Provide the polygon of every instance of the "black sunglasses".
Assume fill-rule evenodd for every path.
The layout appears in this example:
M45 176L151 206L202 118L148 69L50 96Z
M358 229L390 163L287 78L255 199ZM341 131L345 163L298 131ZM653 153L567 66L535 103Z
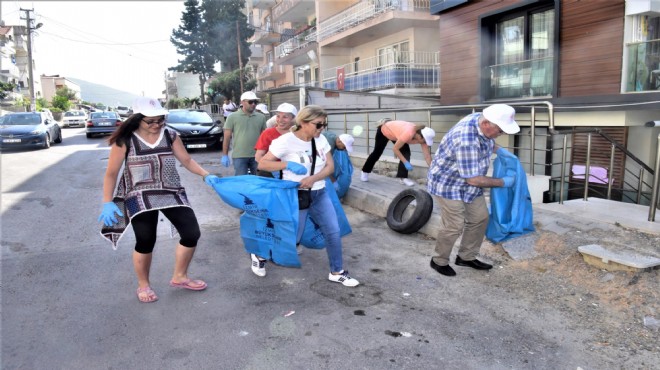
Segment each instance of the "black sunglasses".
M327 123L319 122L313 123L315 122L310 122L308 123L315 124L317 130L320 129L328 127L328 125Z
M246 103L251 104L257 104L258 102L258 100L247 100Z
M164 123L165 122L165 118L163 117L160 118L154 121L150 121L143 119L141 120L143 121L149 125L159 125Z

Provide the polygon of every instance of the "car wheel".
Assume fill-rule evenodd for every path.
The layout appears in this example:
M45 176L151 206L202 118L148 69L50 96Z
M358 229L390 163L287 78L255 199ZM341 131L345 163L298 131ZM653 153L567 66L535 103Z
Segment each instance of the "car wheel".
M90 133L86 133L86 137L88 138L92 138L92 134Z
M51 144L51 140L50 135L51 134L47 133L46 134L45 140L43 145L43 149L47 149L50 148Z
M388 208L386 220L389 227L393 230L403 234L410 234L416 232L424 226L430 218L433 210L433 199L429 193L420 189L406 189L395 196ZM404 219L404 214L407 218L409 212L406 213L408 206L414 201L416 201L416 205L407 219Z
M63 141L62 134L61 130L58 130L58 134L57 137L54 142L58 144L63 142L61 141Z

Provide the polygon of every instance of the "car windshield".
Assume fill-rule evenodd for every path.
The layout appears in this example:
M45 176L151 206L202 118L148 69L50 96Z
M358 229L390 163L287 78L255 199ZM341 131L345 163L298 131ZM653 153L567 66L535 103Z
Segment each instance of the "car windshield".
M199 124L212 125L213 121L211 117L205 111L185 110L182 111L170 110L167 116L167 123L173 124L180 123L188 123Z
M31 114L13 114L5 116L5 120L4 120L3 124L8 125L35 125L41 123L41 119L40 114L36 113Z
M90 114L92 119L113 118L117 118L116 117L115 113L111 112L94 112Z
M70 117L85 116L85 113L81 111L68 111L63 115L66 117Z

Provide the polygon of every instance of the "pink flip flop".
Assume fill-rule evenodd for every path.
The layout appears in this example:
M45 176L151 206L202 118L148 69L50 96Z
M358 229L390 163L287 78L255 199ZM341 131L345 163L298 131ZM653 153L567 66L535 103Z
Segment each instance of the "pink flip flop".
M178 282L170 281L169 285L172 287L187 289L197 291L203 290L207 288L207 283L201 280L194 280L188 279L182 282ZM191 283L195 284L196 285L191 285Z
M152 290L150 286L148 286L144 288L137 288L137 296L139 301L143 303L150 303L154 302L158 300L158 298L154 291ZM146 293L146 297L147 298L143 299L139 295L143 293Z

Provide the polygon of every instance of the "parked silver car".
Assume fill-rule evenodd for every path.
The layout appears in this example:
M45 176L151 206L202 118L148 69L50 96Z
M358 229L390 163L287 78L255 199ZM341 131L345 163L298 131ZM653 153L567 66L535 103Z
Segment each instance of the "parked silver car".
M61 121L63 126L64 127L84 127L87 118L87 114L81 110L71 110L64 113Z
M90 112L89 117L86 124L86 137L90 139L93 135L100 134L111 134L123 123L119 116L116 112L108 111L97 111L95 112Z

